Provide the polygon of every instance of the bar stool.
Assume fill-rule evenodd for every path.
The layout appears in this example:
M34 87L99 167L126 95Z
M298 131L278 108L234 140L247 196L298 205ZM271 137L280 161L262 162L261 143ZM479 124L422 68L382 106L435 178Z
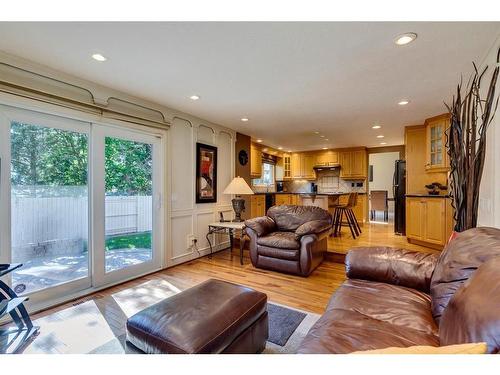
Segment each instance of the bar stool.
M349 226L352 236L354 239L361 234L361 229L357 220L354 213L353 209L357 203L358 193L354 192L349 194L348 200L347 204L343 205L335 205L334 210L332 228L332 236L340 236L342 226ZM343 220L345 216L346 221Z

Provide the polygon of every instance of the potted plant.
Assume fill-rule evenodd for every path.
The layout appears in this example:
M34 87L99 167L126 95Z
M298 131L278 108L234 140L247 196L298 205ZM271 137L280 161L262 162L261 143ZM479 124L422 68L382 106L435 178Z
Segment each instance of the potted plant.
M452 100L451 105L446 105L451 115L449 128L447 132L447 151L450 161L450 194L452 198L452 205L455 210L454 214L455 224L454 229L455 233L476 227L477 223L479 194L486 150L486 142L487 130L492 121L498 105L498 97L496 93L496 86L499 73L500 53L500 48L497 54L497 63L492 75L486 97L482 99L480 90L483 77L489 66L486 66L481 73L473 62L474 72L462 93L462 82L458 85L456 95Z

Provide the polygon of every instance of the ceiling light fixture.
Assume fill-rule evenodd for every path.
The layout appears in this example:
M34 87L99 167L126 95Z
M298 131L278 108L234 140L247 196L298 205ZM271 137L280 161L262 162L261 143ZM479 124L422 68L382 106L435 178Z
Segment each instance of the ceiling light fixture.
M279 148L278 146L278 150L282 150L284 148L280 146Z
M381 125L374 125L373 124L372 129L380 129L381 127Z
M327 138L325 138L325 141L329 141L329 139Z
M409 100L404 99L404 100L399 101L398 104L399 105L401 106L406 105L409 103Z
M288 150L287 152L291 153L292 151L293 150Z
M381 142L380 145L386 145L388 143L384 142Z
M382 139L380 138L384 138L384 135L377 135L377 138Z
M320 134L319 131L315 131L314 134L319 135Z
M190 99L194 101L198 100L201 98L197 95L193 95L189 97L191 98Z
M106 61L108 59L101 54L97 53L96 53L92 55L92 58L97 61L102 62Z
M257 139L257 140L258 143L262 143L264 141L261 139Z
M411 33L405 33L400 35L394 40L395 44L400 45L400 46L409 44L417 38L417 34L415 33L409 32Z
M321 148L324 150L325 150L329 149L326 147Z
M242 120L240 121L244 122L248 122L250 120L248 118L244 117L240 119Z

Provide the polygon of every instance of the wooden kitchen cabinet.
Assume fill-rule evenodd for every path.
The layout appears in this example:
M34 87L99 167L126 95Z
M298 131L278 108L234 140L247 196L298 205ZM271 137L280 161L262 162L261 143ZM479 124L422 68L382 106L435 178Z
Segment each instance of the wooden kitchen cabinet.
M251 177L256 178L260 178L262 174L262 151L260 146L253 143L251 144L250 153L250 161Z
M320 166L328 166L337 165L339 162L339 157L338 152L331 150L327 150L325 151L321 151L316 154L316 158L315 165Z
M286 153L284 153L282 158L283 168L283 180L291 180L292 176L291 175L291 155Z
M292 200L292 195L290 194L275 194L275 205L290 205Z
M446 146L446 132L450 125L449 114L444 114L430 118L425 121L426 131L426 163L425 167L427 172L445 172L449 170L449 159Z
M340 177L344 179L367 179L367 154L365 149L361 149L359 150L354 150L342 151L339 153L340 173Z
M257 195L252 195L250 200L251 210L251 216L250 218L265 216L266 212L265 211L265 195L259 195L261 194Z
M314 153L293 153L291 156L291 179L307 179L313 180L317 177L314 170L314 166L316 162L316 157Z
M447 242L452 230L452 221L453 210L451 206L451 200L447 198L408 197L406 199L406 235L409 242L422 242L431 247L442 248Z

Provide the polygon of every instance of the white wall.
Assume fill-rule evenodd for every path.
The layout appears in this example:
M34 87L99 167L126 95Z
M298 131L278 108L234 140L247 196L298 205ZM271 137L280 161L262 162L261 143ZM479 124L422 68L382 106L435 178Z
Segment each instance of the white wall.
M393 178L395 167L395 161L400 158L399 152L387 152L385 153L377 153L369 154L369 165L373 165L373 181L369 182L369 191L376 190L387 190L389 199L393 197ZM394 203L389 201L389 212L394 212Z
M500 228L500 107L493 121L490 125L487 134L486 156L480 190L478 224L480 226L490 226ZM500 46L500 37L492 47L481 65L480 71L487 65L489 66L488 72L482 80L482 96L486 98L486 91L487 91L491 75L496 64L496 55ZM496 87L497 95L500 91L500 80Z

